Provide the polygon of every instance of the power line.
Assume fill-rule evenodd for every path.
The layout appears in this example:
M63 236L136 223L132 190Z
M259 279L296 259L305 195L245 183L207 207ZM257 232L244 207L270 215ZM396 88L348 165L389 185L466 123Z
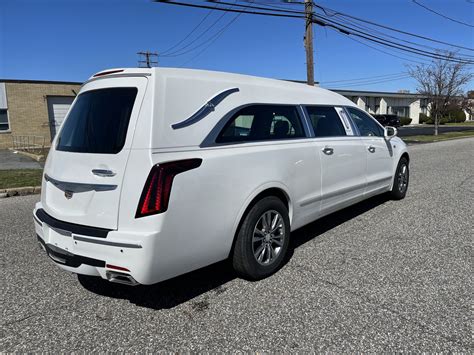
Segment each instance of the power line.
M397 73L381 75L367 77L348 79L341 80L327 81L320 82L326 84L331 83L350 82L359 81L363 81L371 79L372 80L376 78L380 78L378 79L384 78L393 77L407 74L409 72L401 72Z
M187 35L181 40L173 46L161 52L162 55L167 53L177 47L188 39L201 25L209 16L214 10L212 9L207 12L207 13L203 18Z
M459 58L453 57L439 53L435 53L401 44L355 29L352 27L341 23L318 14L312 14L318 19L314 19L314 23L324 26L332 27L347 35L354 35L380 44L385 46L399 49L420 55L423 55L435 59L441 59L456 62L464 62L467 64L474 64L474 63L471 59ZM258 6L235 4L235 6L260 10L267 10L280 12L277 14L259 12L258 14L268 14L282 16L281 12L297 13L301 15L301 11L283 10L278 9L274 10L267 8ZM221 4L230 4L223 1L217 1ZM297 15L288 15L288 17L293 17ZM246 11L245 9L240 11ZM246 12L247 13L251 13L253 12Z
M362 83L353 84L345 85L343 84L344 87L353 87L362 86L379 84L389 82L401 80L410 78L410 75L404 75L406 76L402 76L395 78L375 81L370 81Z
M208 43L209 44L205 47L194 56L179 66L182 67L189 63L195 59L208 49L211 45L219 39L219 38L225 31L233 23L238 19L238 17L242 15L243 14L236 14L232 20L223 28L220 30L212 41Z
M227 13L229 9L223 9L215 7L212 9L210 9L211 12L215 10L225 11L204 31L197 37L191 42L177 50L170 53L168 53L164 55L161 56L166 57L173 57L180 56L201 47L201 46L206 44L209 40L209 39L194 47L187 51L183 52L182 51L187 48L188 48L196 42L212 29Z
M427 63L426 62L422 62L397 55L386 51L366 43L361 40L348 36L345 37L363 45L370 48L375 50L393 57L408 61L422 65L426 65ZM416 57L409 54L404 54L412 57ZM426 59L421 58L418 60L424 60L429 61ZM386 49L389 50L395 51L394 49ZM336 33L340 34L337 30Z
M466 64L474 64L474 61L469 59L456 57L439 53L430 52L398 43L355 29L352 27L320 15L314 14L313 22L319 25L331 27L347 35L351 35L365 39L379 44L388 47L413 53L418 55L435 59L439 59ZM243 7L246 9L229 9L225 10L214 6L201 5L172 1L154 0L157 1L175 5L199 8L217 9L216 10L250 14L291 18L303 18L303 16L299 14L288 13L287 11L279 11L284 13L267 12L270 11L278 11L265 8L248 5L235 4L235 6ZM249 9L266 10L264 11L250 11ZM224 2L217 2L221 4L227 4Z
M378 23L368 20L363 19L352 15L331 9L327 7L319 6L321 5L314 4L314 6L324 11L329 11L333 12L333 15L338 15L346 17L362 22L390 30L396 32L415 37L436 43L467 50L474 51L474 49L467 47L455 44L450 43L435 39L425 36L416 34L402 30ZM304 4L301 2L290 2L293 4Z
M453 22L467 26L473 28L474 26L474 25L469 24L452 18L448 16L438 12L420 3L415 0L412 0L412 2L428 11L433 13L437 15Z

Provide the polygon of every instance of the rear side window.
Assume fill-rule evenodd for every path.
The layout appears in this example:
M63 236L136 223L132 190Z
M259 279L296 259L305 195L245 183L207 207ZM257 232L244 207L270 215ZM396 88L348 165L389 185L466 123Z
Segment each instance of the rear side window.
M123 87L121 88L111 88L88 91L79 95L68 116L65 121L60 133L56 149L60 151L91 153L116 154L123 148L128 128L130 117L137 93L137 88L131 88Z
M306 108L316 137L346 136L346 132L344 128L340 118L334 107L314 106L308 106Z
M354 123L355 123L362 137L363 136L384 136L384 132L383 128L378 125L370 116L363 112L359 110L349 107L348 110Z
M271 140L301 138L305 136L297 109L293 106L265 105L252 105L240 110L232 117L218 136L216 140L217 143L241 142Z

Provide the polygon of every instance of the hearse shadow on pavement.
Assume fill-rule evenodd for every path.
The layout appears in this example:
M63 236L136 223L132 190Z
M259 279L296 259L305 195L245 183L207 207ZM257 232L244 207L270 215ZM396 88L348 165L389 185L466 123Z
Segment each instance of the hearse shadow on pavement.
M78 275L79 282L86 290L102 296L127 300L139 306L157 310L162 309L169 309L191 300L200 295L211 291L218 294L226 291L225 284L237 277L229 261L226 260L174 278L152 285L128 286L109 282L100 278L83 275ZM291 237L288 252L282 267L284 267L292 257L295 249L316 238L328 231L390 200L388 194L383 194L368 199L322 218L291 233Z

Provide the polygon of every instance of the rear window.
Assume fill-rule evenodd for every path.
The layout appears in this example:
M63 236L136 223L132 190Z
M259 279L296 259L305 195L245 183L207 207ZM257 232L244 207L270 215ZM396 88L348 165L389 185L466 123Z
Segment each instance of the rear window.
M61 151L109 154L116 154L123 148L125 141L130 118L137 92L137 88L131 88L124 87L120 88L111 88L88 91L79 95L68 116L61 130L56 149Z

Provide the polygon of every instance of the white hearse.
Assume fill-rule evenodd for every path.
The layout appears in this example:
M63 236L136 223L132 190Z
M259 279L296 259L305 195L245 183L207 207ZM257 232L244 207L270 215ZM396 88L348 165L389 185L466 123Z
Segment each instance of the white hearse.
M396 129L379 125L373 118L344 97L330 91L297 83L234 74L186 69L153 68L149 69L116 69L97 73L83 85L53 143L44 168L41 199L34 209L35 228L38 240L51 259L61 268L74 273L99 276L110 281L130 284L151 284L230 258L236 271L244 278L260 279L274 273L281 265L288 247L290 232L326 215L377 194L387 193L397 200L403 198L407 191L409 175L409 158L406 146L396 135Z

